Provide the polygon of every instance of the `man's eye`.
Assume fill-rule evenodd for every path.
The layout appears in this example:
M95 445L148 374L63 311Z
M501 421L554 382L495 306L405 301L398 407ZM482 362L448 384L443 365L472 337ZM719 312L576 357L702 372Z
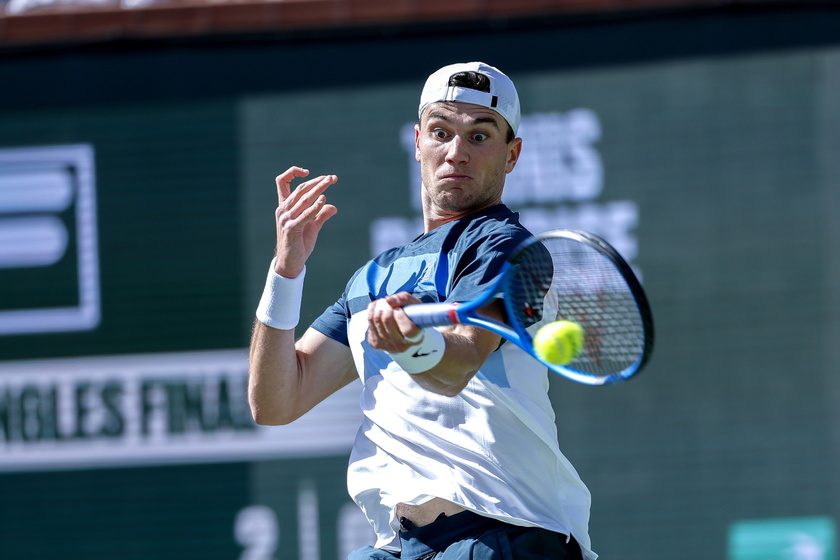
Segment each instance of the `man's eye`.
M477 133L473 135L473 137L474 141L478 142L482 142L486 141L489 137L487 134L481 133Z
M447 137L447 133L443 130L439 129L432 131L433 136L438 139L444 139Z

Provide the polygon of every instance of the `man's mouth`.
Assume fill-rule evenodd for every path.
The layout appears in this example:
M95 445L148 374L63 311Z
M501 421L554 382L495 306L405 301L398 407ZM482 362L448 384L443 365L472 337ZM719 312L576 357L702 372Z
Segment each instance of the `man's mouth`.
M451 174L446 174L441 177L442 180L449 181L466 181L471 179L470 175L453 173Z

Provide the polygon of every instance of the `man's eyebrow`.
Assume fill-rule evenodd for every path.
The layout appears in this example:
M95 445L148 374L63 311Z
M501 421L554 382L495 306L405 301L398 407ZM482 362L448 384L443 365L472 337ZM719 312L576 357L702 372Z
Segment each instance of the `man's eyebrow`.
M473 120L474 124L482 124L486 123L491 124L498 129L500 129L499 124L497 120L491 117L480 117Z
M497 129L501 130L498 122L492 117L479 117L472 119L472 125L483 124L489 124L493 125ZM437 119L441 120L445 122L453 122L446 114L435 112L431 112L428 116L428 120Z

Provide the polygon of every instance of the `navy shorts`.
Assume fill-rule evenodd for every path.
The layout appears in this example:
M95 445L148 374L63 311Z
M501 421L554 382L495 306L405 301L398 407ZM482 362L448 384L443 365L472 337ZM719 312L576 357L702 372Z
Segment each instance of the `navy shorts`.
M562 534L540 528L516 526L466 511L436 521L423 527L415 527L409 522L403 522L404 530L400 531L401 551L393 553L368 546L351 553L347 560L463 560L582 560L581 549L574 539Z

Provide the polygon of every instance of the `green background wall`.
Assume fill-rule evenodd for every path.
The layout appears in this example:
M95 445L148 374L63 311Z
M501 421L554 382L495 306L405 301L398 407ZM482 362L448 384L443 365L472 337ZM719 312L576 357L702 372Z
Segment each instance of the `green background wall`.
M8 418L25 381L5 382L3 371L32 360L245 348L273 245L274 177L293 163L340 177L328 195L340 213L327 224L309 266L303 313L308 322L339 296L349 275L370 255L372 229L379 218L413 219L410 157L401 144L400 129L415 119L419 90L427 74L451 61L480 59L499 66L515 79L531 123L559 122L560 141L523 128L524 146L542 150L536 164L582 174L568 145L570 116L579 109L594 115L600 131L587 142L603 174L594 195L576 198L568 194L511 204L531 218L547 215L615 234L642 275L656 315L656 355L643 375L626 385L594 389L557 378L552 385L561 446L593 493L591 532L594 549L607 559L725 558L728 526L739 519L840 515L840 384L837 368L840 328L840 183L840 41L830 33L840 21L833 9L737 10L610 20L556 21L361 31L341 34L95 45L0 54L0 148L82 143L94 146L102 319L93 331L0 336L0 423ZM270 558L339 558L341 521L353 522L343 481L346 452L159 463L52 467L4 465L3 450L35 443L0 441L0 558L237 558L254 542L236 532L238 514L248 506L265 505L276 515L277 541L264 542ZM48 274L0 269L0 312L59 290Z

